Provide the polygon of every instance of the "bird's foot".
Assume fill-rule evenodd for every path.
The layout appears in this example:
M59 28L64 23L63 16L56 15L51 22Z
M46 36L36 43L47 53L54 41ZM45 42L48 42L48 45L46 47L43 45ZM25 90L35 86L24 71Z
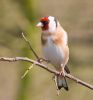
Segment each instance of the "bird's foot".
M64 77L65 77L65 71L63 66L62 69L59 74Z
M58 74L61 76L65 77L65 72L62 71Z

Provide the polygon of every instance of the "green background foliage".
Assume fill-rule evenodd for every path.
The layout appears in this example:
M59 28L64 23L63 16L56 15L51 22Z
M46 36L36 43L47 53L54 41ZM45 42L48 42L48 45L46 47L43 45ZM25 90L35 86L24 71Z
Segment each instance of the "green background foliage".
M57 17L61 24L68 33L69 39L70 57L69 62L68 64L72 74L87 82L91 84L93 84L93 77L92 79L93 74L92 69L93 71L93 1L91 0L59 0L37 0L0 0L0 56L6 56L11 57L20 56L24 56L35 59L34 55L33 54L26 43L24 41L21 35L21 32L24 32L26 36L35 50L38 54L38 55L42 57L42 53L40 41L40 30L35 27L36 23L38 23L39 19L43 16L51 15ZM0 100L63 100L89 100L87 99L92 100L93 98L93 93L92 91L73 82L69 80L68 81L69 88L69 92L66 92L66 91L62 89L59 98L56 94L56 90L55 85L52 79L52 74L51 74L44 70L35 66L34 67L23 80L21 77L27 68L31 65L30 63L20 62L12 63L4 62L0 62ZM50 66L51 68L51 65L47 65Z

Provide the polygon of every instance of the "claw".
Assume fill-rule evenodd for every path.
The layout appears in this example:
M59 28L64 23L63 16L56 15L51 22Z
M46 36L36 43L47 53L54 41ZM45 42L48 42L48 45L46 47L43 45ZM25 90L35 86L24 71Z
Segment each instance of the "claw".
M58 74L61 74L59 75L65 77L65 72L62 71Z
M60 73L61 76L65 77L65 71L63 66L62 69Z

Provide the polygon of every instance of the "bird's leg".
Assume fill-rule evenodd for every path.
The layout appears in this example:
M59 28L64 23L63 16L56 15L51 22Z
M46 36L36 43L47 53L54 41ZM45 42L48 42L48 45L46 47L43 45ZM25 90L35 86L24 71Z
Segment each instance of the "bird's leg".
M61 68L60 75L63 75L61 76L65 77L65 73L64 66L65 65L61 64Z

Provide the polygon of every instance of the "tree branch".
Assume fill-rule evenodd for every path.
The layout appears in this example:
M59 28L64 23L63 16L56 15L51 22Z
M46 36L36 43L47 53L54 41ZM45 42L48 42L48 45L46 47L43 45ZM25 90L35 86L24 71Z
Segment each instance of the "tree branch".
M30 59L26 57L16 57L12 58L6 57L0 57L0 61L14 62L17 61L24 61L29 62L38 66L39 67L40 67L46 70L51 73L56 74L54 75L59 75L61 74L57 71L46 66L47 65L42 64L37 61ZM67 74L64 76L76 82L77 83L82 85L92 90L93 90L93 86L77 78L70 74L65 73Z
M22 33L22 36L23 38L30 48L30 49L33 53L35 56L37 60L37 61L30 59L26 57L11 57L13 58L7 57L0 57L0 61L14 62L17 61L23 61L32 63L32 64L26 71L22 77L23 79L28 72L33 66L33 65L37 65L37 66L42 68L46 70L51 73L56 74L54 75L59 75L61 74L57 71L53 69L50 69L52 68L45 66L47 65L45 65L40 62L46 61L44 62L49 62L49 61L43 58L40 58L37 54L32 47L30 43L24 35L24 33ZM81 85L86 87L92 90L93 90L93 86L77 78L70 74L65 73L65 77L66 77L74 81L79 84L81 84Z

